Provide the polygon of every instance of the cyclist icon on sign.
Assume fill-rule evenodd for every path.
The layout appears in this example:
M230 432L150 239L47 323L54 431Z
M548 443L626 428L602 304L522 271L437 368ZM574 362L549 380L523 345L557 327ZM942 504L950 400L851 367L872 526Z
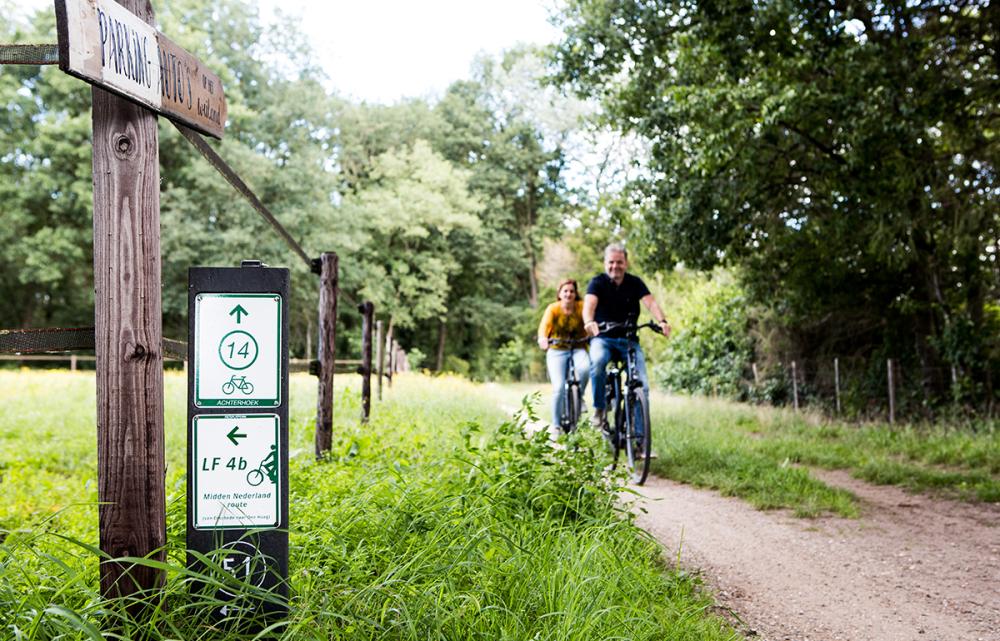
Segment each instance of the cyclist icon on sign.
M276 445L271 445L269 453L256 469L251 470L247 475L247 482L252 486L256 486L261 484L265 477L269 479L271 483L277 483L277 470Z

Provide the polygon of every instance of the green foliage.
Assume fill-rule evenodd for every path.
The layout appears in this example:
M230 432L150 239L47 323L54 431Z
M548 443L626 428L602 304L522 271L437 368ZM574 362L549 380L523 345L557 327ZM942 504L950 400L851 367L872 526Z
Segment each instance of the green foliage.
M612 122L650 142L649 174L636 181L632 208L644 219L629 239L660 267L681 263L704 270L720 264L739 266L749 299L781 316L801 356L867 354L885 347L923 367L925 403L948 396L947 366L954 365L969 379L971 396L988 403L987 380L998 378L999 361L987 358L1000 339L985 323L985 306L1000 296L997 274L1000 228L996 204L998 139L996 125L1000 93L996 80L998 15L991 3L847 3L819 11L808 3L687 2L680 0L653 3L571 0L560 17L566 35L554 53L559 79L586 95L601 99Z
M748 327L751 317L747 298L739 286L723 274L692 293L680 308L672 308L670 316L679 325L655 369L655 377L669 390L705 394L720 394L739 397L744 389L744 370L753 358L753 346Z
M605 459L599 437L588 431L565 441L566 449L557 450L523 430L533 411L529 407L506 421L495 405L494 391L454 378L398 377L383 403L376 405L370 425L358 425L357 378L337 394L332 454L322 463L313 458L312 439L315 382L298 374L291 379L290 464L290 615L269 632L269 638L304 640L405 639L550 639L554 641L622 638L733 641L738 637L717 618L706 613L711 605L688 574L663 568L659 548L615 508L617 481L604 476ZM0 485L5 511L0 519L0 636L29 641L47 639L145 638L151 641L261 638L214 625L205 612L220 605L216 598L191 593L190 582L199 579L221 587L218 576L197 576L184 568L184 377L167 374L168 555L165 590L139 616L100 598L97 588L97 531L93 428L93 377L82 373L0 373L0 399L18 411L0 418L0 457L8 466ZM67 478L62 494L30 493L49 474ZM43 405L46 412L21 419L11 418ZM55 512L63 501L85 504Z

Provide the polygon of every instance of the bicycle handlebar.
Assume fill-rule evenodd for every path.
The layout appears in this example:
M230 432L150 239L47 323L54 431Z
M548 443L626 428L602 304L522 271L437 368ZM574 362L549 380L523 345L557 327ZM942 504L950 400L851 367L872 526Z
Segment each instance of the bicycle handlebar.
M650 321L640 324L630 321L624 322L606 322L598 323L598 327L601 333L621 329L625 330L626 335L632 335L637 334L640 329L647 328L659 334L663 333L662 329L657 323Z

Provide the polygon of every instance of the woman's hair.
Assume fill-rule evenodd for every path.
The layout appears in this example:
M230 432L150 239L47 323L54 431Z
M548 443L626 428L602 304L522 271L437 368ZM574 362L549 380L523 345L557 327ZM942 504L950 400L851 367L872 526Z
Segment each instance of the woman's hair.
M573 279L566 279L560 282L556 290L556 300L559 301L559 294L564 286L568 285L572 285L573 290L576 298L579 301L580 297L578 289L577 281Z

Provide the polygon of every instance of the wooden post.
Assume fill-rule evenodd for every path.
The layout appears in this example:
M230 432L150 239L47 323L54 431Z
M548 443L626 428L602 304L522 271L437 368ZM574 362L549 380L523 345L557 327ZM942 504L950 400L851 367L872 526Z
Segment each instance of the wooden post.
M792 361L791 365L792 375L793 401L793 405L796 412L799 408L799 402L797 382L797 366L796 361Z
M887 359L887 375L888 387L889 409L889 423L892 424L895 422L895 401L894 378L894 374L893 359Z
M72 354L70 359L71 371L76 371L77 369L77 356L76 354Z
M834 358L834 371L835 393L835 401L836 413L838 416L841 412L840 385L839 358Z
M754 385L759 387L760 382L758 369L757 365L754 361L751 365L754 381Z
M388 332L387 341L387 376L388 388L392 388L395 358L395 341L392 336L392 328L390 328Z
M112 559L128 556L164 561L166 538L161 300L158 131L154 113L95 86L92 90L93 135L95 332L97 409L99 529L100 549L112 558L100 563L100 588L105 598L121 597L161 587L166 574L159 568L116 562ZM122 0L121 4L151 25L155 20L148 0Z
M384 329L382 320L376 320L376 327L377 361L377 397L380 402L382 399L382 388L384 372L385 338L383 334Z
M338 255L332 252L324 252L319 259L320 285L318 313L319 338L318 345L319 380L318 387L316 430L315 435L315 453L318 459L330 451L332 444L333 385L334 376L338 283Z
M361 394L361 423L367 423L370 415L371 397L372 351L372 336L373 330L372 323L374 312L374 305L369 300L357 307L362 314L362 363L359 369L362 377Z

